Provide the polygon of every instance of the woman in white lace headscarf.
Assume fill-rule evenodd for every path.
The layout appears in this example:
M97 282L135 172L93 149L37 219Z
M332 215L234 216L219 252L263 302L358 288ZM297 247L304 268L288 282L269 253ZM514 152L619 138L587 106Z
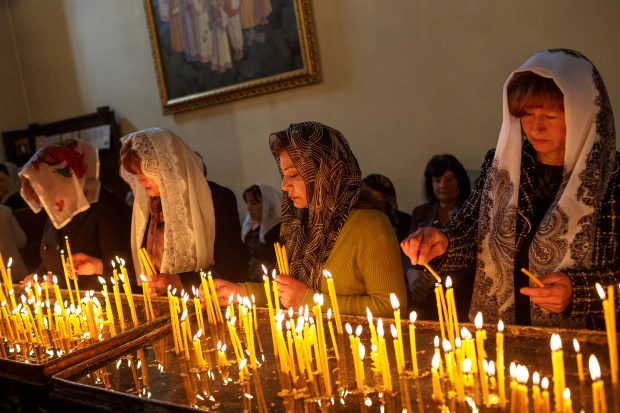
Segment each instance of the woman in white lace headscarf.
M440 269L447 273L468 266L475 268L476 276L470 318L481 312L488 323L498 322L568 327L602 327L602 311L595 284L614 285L619 282L620 232L620 157L614 148L616 140L612 110L601 76L591 62L578 52L562 49L550 49L538 53L511 74L504 87L503 120L497 147L488 153L472 194L443 232L433 228L421 228L401 245L414 264L423 263L446 252ZM528 267L545 284L545 288L535 288L519 270Z
M122 138L121 159L121 175L131 187L134 194L131 240L133 260L137 276L147 273L139 257L139 249L145 246L158 275L149 279L149 288L152 295L164 295L169 287L190 291L192 286L200 286L199 270L212 271L218 276L237 281L245 280L247 276L247 254L239 238L240 229L236 200L232 191L206 180L203 159L171 131L159 127L137 131Z
M274 243L279 241L281 193L271 185L257 183L244 190L243 197L247 207L247 213L242 227L241 238L248 249L249 257L249 265L248 272L250 281L262 281L263 273L262 265L273 267L276 261Z

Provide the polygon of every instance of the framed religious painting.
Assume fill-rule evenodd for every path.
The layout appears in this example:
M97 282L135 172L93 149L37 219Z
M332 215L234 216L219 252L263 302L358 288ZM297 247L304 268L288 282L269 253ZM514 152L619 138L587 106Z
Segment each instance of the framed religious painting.
M170 114L314 83L321 80L310 0L144 0L145 8L163 113Z

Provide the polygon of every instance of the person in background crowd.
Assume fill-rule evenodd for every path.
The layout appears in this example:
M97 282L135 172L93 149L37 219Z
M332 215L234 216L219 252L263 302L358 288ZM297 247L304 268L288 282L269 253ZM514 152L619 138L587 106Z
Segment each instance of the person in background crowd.
M536 54L510 75L504 87L503 100L503 122L496 148L488 152L471 196L443 231L433 227L421 227L400 245L414 264L423 264L443 254L440 271L447 274L474 263L476 270L470 320L481 311L485 323L494 324L501 320L507 324L584 328L605 328L603 310L594 284L617 285L620 279L620 155L616 150L615 128L609 98L601 76L592 63L579 52L565 49L549 49ZM538 288L521 272L521 268L529 269L545 285Z
M275 188L266 184L258 183L246 189L242 194L247 207L247 213L242 228L241 237L248 250L249 256L249 265L248 272L250 281L259 282L263 280L264 273L262 265L272 269L276 262L274 243L279 242L281 193Z
M281 303L286 308L297 309L303 305L313 306L314 293L323 293L325 309L332 307L323 270L332 272L339 309L344 314L366 315L367 307L374 314L383 317L393 314L389 293L395 293L402 307L406 308L406 292L397 240L392 226L384 213L375 209L359 209L356 205L360 196L361 173L357 161L344 137L339 131L317 122L306 122L291 125L285 130L270 135L270 147L282 174L282 190L288 194L282 197L281 226L280 237L286 248L291 274L279 274L276 278ZM257 305L266 305L266 296L262 283L237 284L215 279L219 304L227 304L230 295L255 296Z
M399 210L394 186L390 179L383 175L377 174L371 174L362 179L360 189L362 192L361 198L365 198L369 199L376 204L377 208L383 211L389 219L396 233L399 243L408 236L412 217L408 214Z
M450 154L440 154L432 157L427 163L424 174L424 187L427 203L415 207L412 214L410 234L420 227L432 226L440 229L444 228L452 216L458 211L460 207L470 194L471 186L466 170L456 157ZM405 272L411 300L410 304L417 310L419 319L438 320L437 307L434 303L435 297L432 293L436 282L435 278L421 266L412 266L410 261L407 257L405 261L406 265ZM473 285L473 276L467 276L472 273L466 270L450 274L453 284L460 292L456 305L459 319L466 319L468 314Z
M65 259L69 260L65 237L69 240L75 268L77 275L93 275L112 274L112 261L116 256L129 258L131 250L129 243L130 218L129 211L123 200L110 190L102 186L99 177L99 162L97 149L88 143L80 140L69 139L40 149L24 166L19 174L21 179L21 195L35 214L44 209L48 217L41 242L41 266L34 272L41 277L49 271L58 276L58 283L62 288L66 288L64 273L61 260L61 251L64 251ZM101 289L101 284L97 277L79 277L79 289ZM84 259L91 256L101 257L98 262L94 263ZM127 268L132 269L132 264L128 263ZM32 278L27 277L26 282Z
M25 208L27 205L19 194L21 187L21 182L18 174L19 170L15 164L8 162L0 163L0 204L5 205L13 209Z

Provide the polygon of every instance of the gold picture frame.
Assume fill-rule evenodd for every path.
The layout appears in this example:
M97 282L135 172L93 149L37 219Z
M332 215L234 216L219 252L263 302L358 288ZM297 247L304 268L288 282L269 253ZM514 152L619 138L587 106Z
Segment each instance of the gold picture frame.
M172 114L319 82L321 80L310 0L284 0L276 2L269 0L144 0L147 22L163 114Z

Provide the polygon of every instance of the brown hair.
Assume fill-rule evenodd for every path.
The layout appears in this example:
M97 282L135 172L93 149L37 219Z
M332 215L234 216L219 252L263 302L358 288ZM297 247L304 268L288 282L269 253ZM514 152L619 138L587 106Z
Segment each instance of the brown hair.
M132 140L128 139L123 145L120 151L120 161L123 168L128 172L135 175L142 174L141 159L138 153L132 146Z
M547 106L564 111L564 95L554 81L550 78L543 77L530 71L514 73L507 87L507 95L509 111L511 115L518 118L522 117L527 113L526 109L530 108Z

